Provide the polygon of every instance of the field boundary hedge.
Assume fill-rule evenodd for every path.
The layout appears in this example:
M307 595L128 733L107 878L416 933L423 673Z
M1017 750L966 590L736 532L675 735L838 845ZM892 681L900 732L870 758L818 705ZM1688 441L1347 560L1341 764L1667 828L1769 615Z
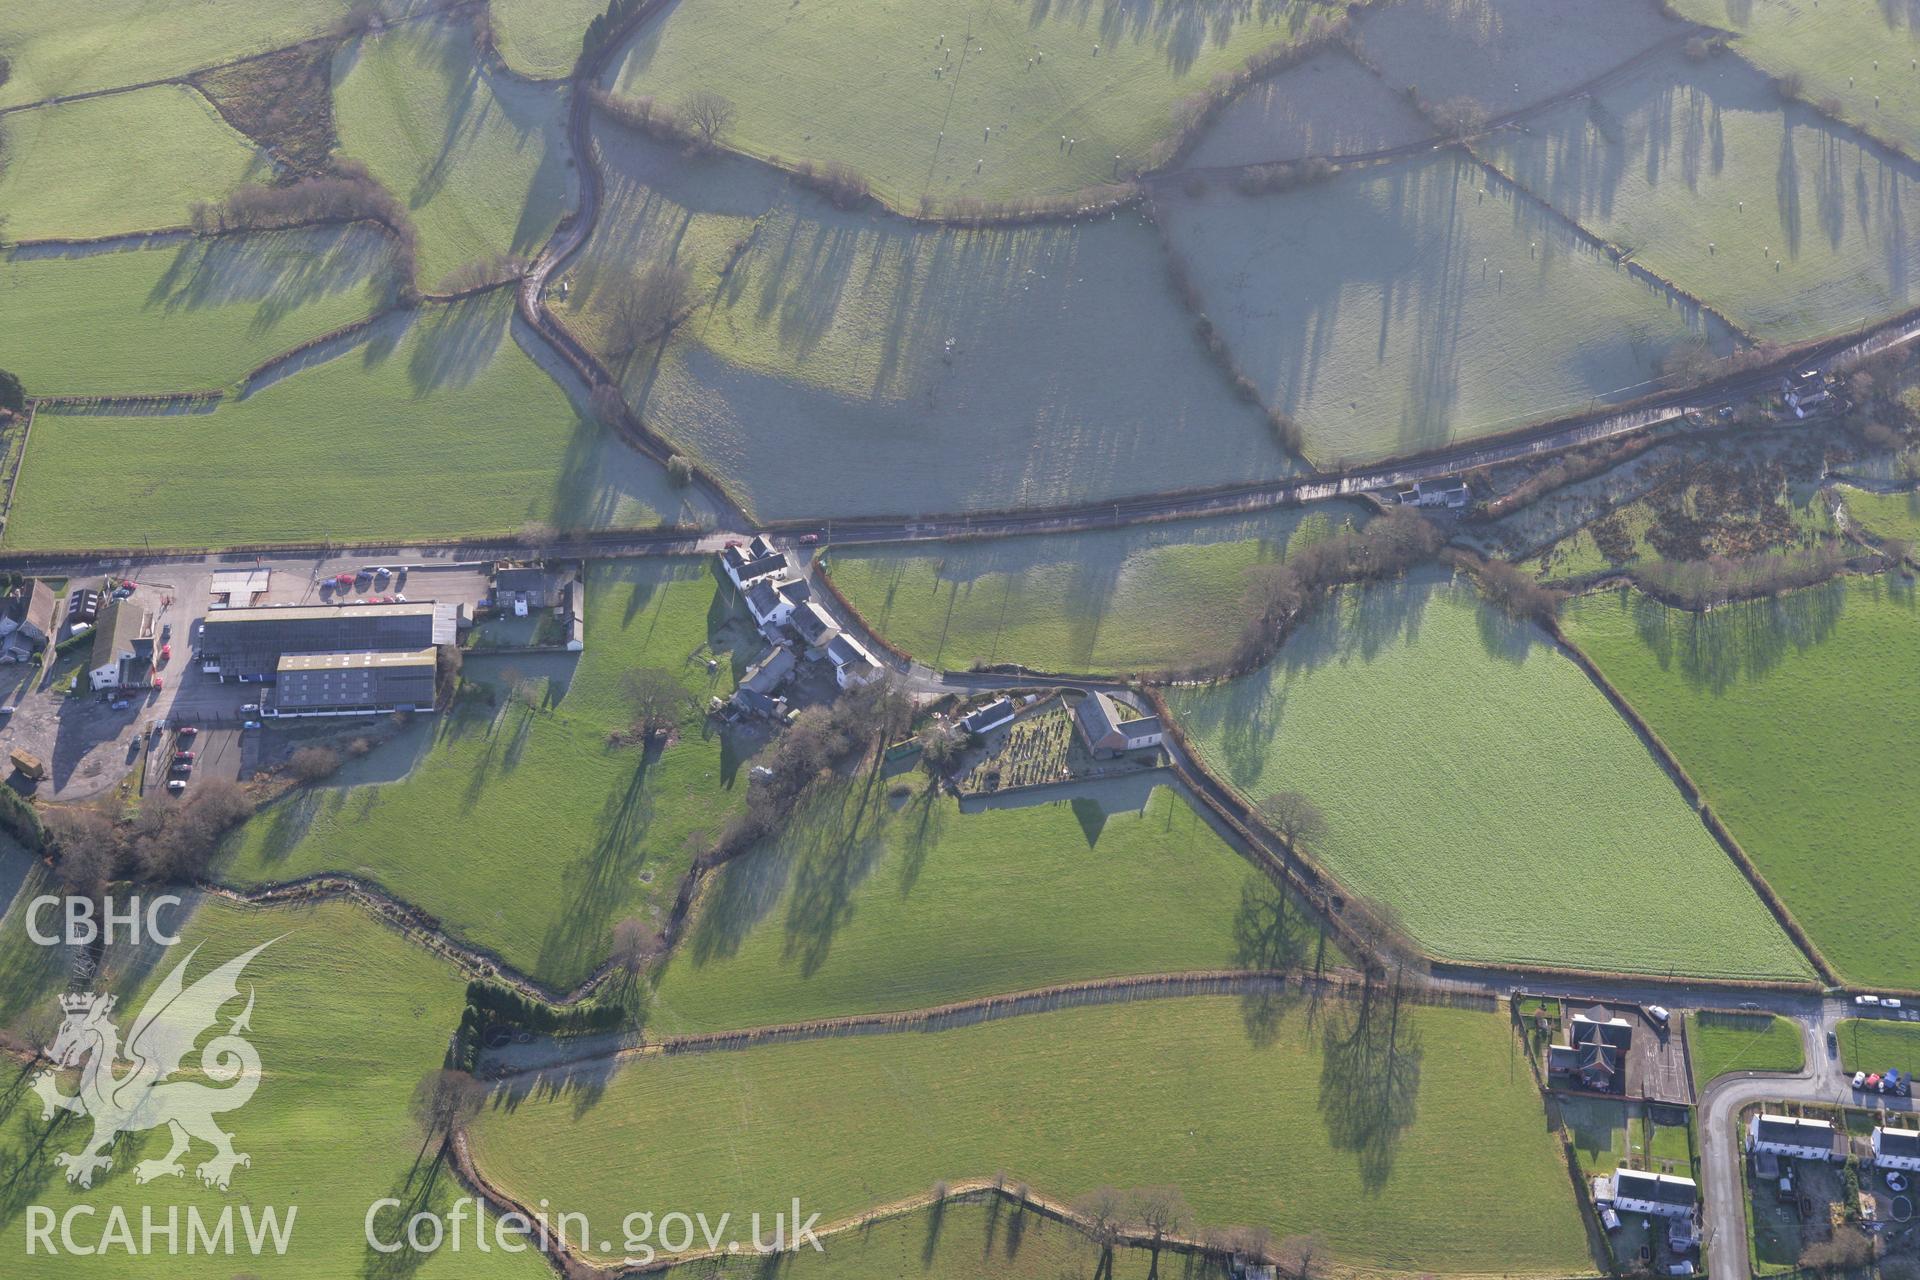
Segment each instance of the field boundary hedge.
M36 403L53 415L76 416L168 416L211 413L225 397L224 389L204 389L171 393L120 395L59 395L36 397Z
M1461 142L1460 148L1464 155L1485 173L1513 191L1516 198L1535 207L1556 223L1563 226L1578 240L1604 255L1636 278L1690 303L1704 314L1711 315L1748 344L1758 346L1759 338L1705 299L1637 262L1626 248L1604 237L1562 211L1483 156L1469 142Z
M0 501L0 531L4 529L12 507L19 476L23 467L36 414L37 402L29 400L27 404L24 419L21 423L18 446L13 452L10 468L6 478L4 496Z
M1558 648L1582 670L1618 713L1628 723L1667 772L1707 828L1748 881L1788 936L1810 961L1821 980L1829 986L1842 985L1835 971L1706 799L1703 792L1666 743L1585 651L1568 637L1555 619L1544 627Z
M563 992L517 970L492 950L454 938L433 915L361 877L339 872L321 872L285 881L243 888L208 879L195 880L194 888L228 902L249 907L302 906L343 897L358 904L397 933L441 956L470 978L494 981L539 1004L562 1007L574 1006L590 998L618 967L611 956L573 989Z

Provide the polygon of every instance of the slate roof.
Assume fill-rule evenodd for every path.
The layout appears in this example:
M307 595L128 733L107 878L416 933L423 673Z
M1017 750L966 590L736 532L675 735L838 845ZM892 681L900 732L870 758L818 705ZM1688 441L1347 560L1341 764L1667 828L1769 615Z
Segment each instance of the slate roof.
M1878 1141L1878 1151L1884 1155L1908 1158L1920 1158L1920 1131L1879 1127L1874 1131Z
M1698 1188L1693 1180L1670 1175L1621 1168L1614 1171L1616 1197L1683 1206L1693 1206L1698 1200Z

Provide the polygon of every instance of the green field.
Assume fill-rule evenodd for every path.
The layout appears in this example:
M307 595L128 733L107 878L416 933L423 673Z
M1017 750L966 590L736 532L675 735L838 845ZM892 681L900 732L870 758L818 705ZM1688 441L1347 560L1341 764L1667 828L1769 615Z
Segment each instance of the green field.
M1763 1013L1698 1012L1686 1014L1686 1032L1697 1093L1704 1093L1707 1085L1718 1076L1737 1071L1799 1072L1805 1065L1804 1045L1799 1024L1787 1018Z
M1920 490L1889 493L1880 493L1842 485L1839 490L1849 516L1877 538L1904 539L1911 543L1920 543Z
M729 863L710 880L683 943L660 976L648 1024L650 1035L728 1029L859 1013L925 1008L963 999L1111 976L1236 968L1277 968L1316 963L1319 930L1298 904L1290 904L1169 788L1156 788L1140 810L1108 812L1099 798L1086 797L962 814L953 800L923 792L887 800L858 788L795 817L776 842Z
M1226 1265L1203 1257L1165 1251L1156 1262L1150 1249L1121 1248L1106 1262L1099 1247L1073 1227L1037 1211L996 1197L951 1200L940 1207L893 1217L823 1240L823 1254L806 1249L782 1259L772 1273L784 1280L1052 1280L1099 1276L1115 1280L1230 1280ZM770 1275L766 1259L754 1258L682 1264L665 1272L673 1280L765 1280Z
M789 181L775 170L742 158L723 155L695 158L595 113L591 138L603 173L602 213L581 251L570 260L566 274L572 290L564 300L549 290L550 305L597 344L604 345L603 327L609 299L618 281L634 279L656 263L673 263L688 271L690 300L704 302L718 291L736 245L752 235L757 222L777 206Z
M1254 800L1279 790L1304 792L1325 814L1330 832L1313 852L1351 891L1385 900L1424 946L1443 959L1718 976L1806 977L1808 966L1636 736L1571 660L1559 654L1530 626L1515 623L1478 602L1472 588L1422 573L1406 581L1345 593L1307 620L1261 673L1222 685L1172 691L1173 710L1212 769ZM1643 878L1661 891L1633 896L1631 912L1603 908L1620 900L1620 886Z
M1185 161L1187 167L1227 166L1290 161L1308 156L1339 157L1410 144L1432 136L1435 128L1405 99L1341 48L1333 48L1248 86L1210 123Z
M1804 106L1785 106L1763 76L1729 55L1698 64L1672 53L1586 99L1533 119L1526 131L1503 131L1482 143L1489 160L1568 216L1632 252L1637 263L1701 297L1758 337L1794 342L1852 328L1913 306L1920 298L1909 263L1920 240L1920 168L1821 119Z
M1293 0L1260 5L1146 3L1102 10L1027 0L991 7L964 0L872 0L859 6L781 7L727 0L677 4L635 34L612 80L622 90L673 105L695 90L714 90L732 99L738 114L724 144L757 156L844 162L866 175L877 195L910 209L923 198L1003 200L1063 193L1114 180L1141 164L1156 141L1173 132L1174 106L1270 44L1297 39L1309 18L1336 10Z
M1681 305L1582 244L1558 219L1519 197L1478 165L1449 152L1346 174L1278 195L1249 198L1223 185L1202 195L1163 198L1157 207L1222 336L1267 401L1302 424L1310 457L1323 465L1418 452L1643 393L1663 358L1696 328Z
M936 1033L856 1037L632 1061L589 1095L563 1086L484 1113L472 1129L476 1160L512 1196L617 1219L622 1205L671 1202L711 1214L784 1204L795 1195L827 1225L875 1204L923 1194L939 1180L1005 1175L1045 1196L1070 1200L1098 1186L1179 1185L1192 1209L1189 1228L1248 1223L1318 1235L1344 1265L1413 1271L1568 1275L1589 1269L1584 1234L1531 1075L1505 1020L1485 1013L1406 1006L1391 1020L1381 999L1363 1023L1357 1006L1340 1002L1283 1023L1272 1037L1250 1042L1238 1000L1212 997L1071 1009Z
M1910 7L1889 3L1829 3L1825 6L1778 2L1742 3L1737 0L1672 0L1672 7L1684 18L1736 32L1735 51L1771 75L1801 77L1801 95L1810 102L1834 101L1841 117L1911 153L1917 150L1915 138L1920 129L1920 78L1913 61L1920 53L1920 32Z
M361 160L407 205L419 235L418 279L429 288L443 281L457 268L505 254L529 256L548 238L563 213L573 206L575 181L565 144L564 99L559 90L495 73L479 65L468 23L437 19L408 25L342 48L334 64L335 110L342 153Z
M810 195L795 193L764 213L748 248L711 305L698 307L663 353L645 352L624 369L628 399L649 423L731 481L756 516L932 513L1036 505L1281 476L1295 470L1262 414L1236 397L1165 285L1155 235L1140 217L1126 213L1088 223L977 231L922 229L887 215L841 213ZM737 207L719 227L695 219L687 234L698 263L737 234Z
M95 238L187 224L192 202L219 199L244 180L269 176L266 159L244 136L229 126L203 97L186 86L169 84L124 94L4 115L9 155L0 168L0 211L5 214L4 236L10 241L50 238Z
M200 0L93 0L79 7L60 0L11 0L0 14L0 48L12 59L12 78L0 88L0 107L170 77L249 54L285 46L321 33L350 9L349 0L281 0L271 5Z
M1915 686L1907 676L1920 662L1920 622L1911 588L1873 578L1843 580L1773 600L1726 606L1703 616L1671 610L1626 591L1578 600L1567 612L1566 629L1661 736L1826 958L1852 982L1920 986L1920 946L1897 886L1908 883L1920 865L1910 834L1920 817L1920 795L1907 782L1920 745Z
M150 394L226 386L260 361L366 315L385 301L376 281L388 259L386 238L361 226L336 228L174 241L142 249L74 256L44 256L17 250L0 258L0 343L7 351L8 364L32 394Z
M1877 1018L1857 1018L1842 1021L1836 1031L1843 1070L1848 1071L1884 1072L1889 1067L1898 1069L1905 1075L1920 1067L1920 1025Z
M550 79L564 78L570 73L581 52L583 35L592 18L607 9L602 0L489 0L497 46L511 69L526 76Z
M584 418L510 334L511 300L498 292L468 302L404 313L382 323L357 347L205 414L153 417L41 415L36 424L7 529L7 545L18 547L166 545L424 536L516 531L532 520L574 527L694 516L659 467Z
M157 982L197 946L187 981L255 945L276 938L246 969L240 991L254 996L250 1035L263 1063L260 1088L247 1104L218 1118L252 1163L234 1171L229 1192L202 1187L194 1169L212 1150L198 1141L184 1159L186 1174L136 1184L134 1164L166 1154L165 1132L150 1130L119 1139L112 1167L86 1191L64 1183L52 1153L78 1150L92 1126L69 1118L44 1149L34 1150L46 1130L37 1099L7 1091L0 1105L0 1157L11 1171L10 1193L0 1211L0 1246L10 1254L9 1276L69 1277L90 1266L105 1274L134 1274L152 1260L131 1263L120 1249L81 1265L68 1255L26 1251L26 1205L46 1205L59 1215L75 1204L94 1205L98 1217L76 1221L76 1238L95 1243L112 1208L125 1208L138 1241L141 1206L152 1206L162 1224L171 1205L183 1213L179 1251L163 1261L167 1276L229 1278L238 1272L331 1279L392 1261L369 1250L361 1227L369 1205L382 1196L416 1197L445 1213L458 1191L443 1168L429 1187L432 1153L420 1164L410 1192L405 1187L423 1136L407 1109L421 1076L441 1066L449 1030L460 1018L465 980L442 962L345 903L252 911L208 901L194 910L180 947L108 954L109 987L123 997L114 1017L125 1035ZM285 1256L187 1254L185 1207L194 1206L209 1223L231 1206L238 1238L242 1206L297 1214ZM406 1258L405 1275L534 1278L549 1273L536 1255L480 1254L470 1248L456 1255ZM17 927L6 935L9 953L34 950ZM50 1032L59 1012L47 994L45 1027ZM222 1027L244 1007L238 1000L223 1011Z
M1594 5L1583 0L1412 0L1364 10L1355 25L1358 46L1395 91L1413 85L1425 101L1437 103L1462 95L1474 98L1490 115L1501 115L1568 91L1658 44L1685 34L1685 25L1664 16L1656 3Z
M594 567L589 583L584 656L469 657L466 677L499 690L516 675L541 688L534 705L465 699L438 721L424 755L411 743L381 749L404 755L392 782L310 788L263 812L241 831L217 874L228 882L279 881L326 869L360 874L440 918L449 929L552 985L571 987L608 956L612 926L630 915L658 925L690 863L686 840L695 829L716 832L745 792L739 760L694 711L665 750L609 745L608 734L627 725L621 678L636 666L664 666L683 674L690 691L726 693L752 653L750 630L723 601L707 562L655 560ZM703 658L710 652L721 662L717 676L708 676Z
M1295 538L1307 543L1363 522L1365 508L1338 502L1238 519L968 543L853 547L832 552L827 564L832 581L879 634L930 666L956 670L977 662L1022 664L1033 669L1060 672L1121 672L1178 668L1220 660L1252 614L1245 592L1250 567L1279 561Z

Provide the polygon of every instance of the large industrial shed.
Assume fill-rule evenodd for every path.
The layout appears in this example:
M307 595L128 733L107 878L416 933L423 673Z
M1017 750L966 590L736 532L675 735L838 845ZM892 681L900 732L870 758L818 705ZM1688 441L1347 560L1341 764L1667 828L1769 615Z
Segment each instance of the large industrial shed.
M341 716L433 709L436 695L436 649L431 647L408 651L360 651L284 655L279 659L276 686L262 701L262 713L270 717Z
M458 606L452 603L408 602L398 603L214 609L204 617L195 656L203 672L223 680L272 681L279 676L281 658L288 654L338 654L352 652L414 652L457 641Z

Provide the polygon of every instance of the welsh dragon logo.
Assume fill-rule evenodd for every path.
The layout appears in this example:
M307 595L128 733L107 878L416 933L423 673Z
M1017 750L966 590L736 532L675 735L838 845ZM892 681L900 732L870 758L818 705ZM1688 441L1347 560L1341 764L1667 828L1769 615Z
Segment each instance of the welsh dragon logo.
M95 1171L112 1169L112 1159L105 1153L120 1133L168 1127L172 1145L164 1157L140 1161L134 1169L136 1183L185 1172L180 1160L196 1139L214 1147L213 1157L197 1167L198 1176L207 1185L227 1190L234 1168L251 1163L215 1121L215 1115L244 1106L258 1086L262 1067L256 1049L241 1033L248 1030L255 996L249 986L246 1008L200 1050L197 1073L224 1087L213 1087L192 1079L172 1079L202 1033L217 1023L220 1007L239 997L238 980L245 966L271 942L248 950L185 987L183 976L198 947L167 975L139 1013L122 1047L119 1030L110 1016L116 997L89 993L60 997L66 1017L47 1053L59 1069L80 1068L79 1090L71 1095L60 1093L52 1070L39 1074L31 1085L43 1103L43 1121L62 1109L93 1119L94 1133L79 1153L57 1153L55 1161L66 1169L66 1181L90 1188ZM123 1061L131 1065L123 1073L115 1070Z

